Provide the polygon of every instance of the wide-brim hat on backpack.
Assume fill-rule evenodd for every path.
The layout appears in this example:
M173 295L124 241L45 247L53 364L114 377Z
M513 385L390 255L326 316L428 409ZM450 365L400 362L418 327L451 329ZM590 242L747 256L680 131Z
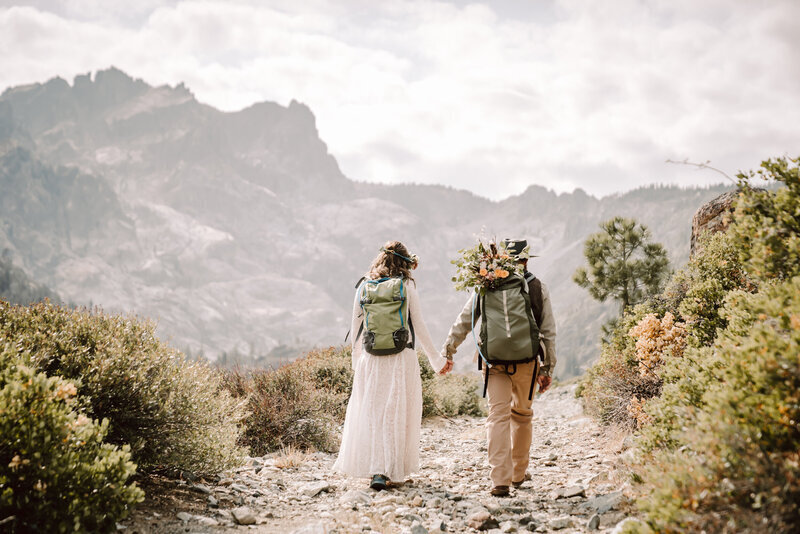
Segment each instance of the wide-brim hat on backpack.
M507 253L514 258L518 260L526 259L538 256L531 254L530 255L529 246L526 239L504 239L503 244Z

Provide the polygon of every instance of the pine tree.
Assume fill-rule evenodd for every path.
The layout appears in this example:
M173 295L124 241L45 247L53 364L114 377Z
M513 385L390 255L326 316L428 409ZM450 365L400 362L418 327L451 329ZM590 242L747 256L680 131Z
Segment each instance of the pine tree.
M646 298L659 292L669 273L669 263L664 246L650 241L650 231L643 225L638 223L633 219L615 217L600 224L602 231L589 236L584 245L584 253L589 267L581 267L573 274L573 279L578 285L587 289L592 297L602 302L606 301L609 297L619 302L621 310L641 302Z

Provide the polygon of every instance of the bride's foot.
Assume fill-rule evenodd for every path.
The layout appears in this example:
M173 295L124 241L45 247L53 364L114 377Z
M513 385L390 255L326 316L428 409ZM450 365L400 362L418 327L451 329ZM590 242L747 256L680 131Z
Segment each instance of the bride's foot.
M388 477L383 475L377 474L373 476L370 484L370 488L379 491L387 489L387 486L389 481Z

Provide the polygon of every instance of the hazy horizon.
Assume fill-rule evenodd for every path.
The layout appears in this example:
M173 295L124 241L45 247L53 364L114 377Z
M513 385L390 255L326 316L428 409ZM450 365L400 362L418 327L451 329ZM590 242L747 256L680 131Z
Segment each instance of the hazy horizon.
M756 5L750 2L633 0L591 4L557 0L529 3L494 1L335 2L152 0L136 3L90 0L24 0L16 2L0 1L0 43L5 51L0 86L15 86L60 76L67 79L113 65L153 85L186 83L200 101L229 112L266 100L286 105L293 99L307 104L314 111L321 136L347 176L356 181L384 183L433 183L456 187L496 201L521 193L532 183L561 193L580 188L598 198L647 184L708 185L722 182L718 174L664 163L666 159L710 162L730 175L756 167L762 159L796 152L800 137L800 36L791 23L800 17L800 4L785 0Z

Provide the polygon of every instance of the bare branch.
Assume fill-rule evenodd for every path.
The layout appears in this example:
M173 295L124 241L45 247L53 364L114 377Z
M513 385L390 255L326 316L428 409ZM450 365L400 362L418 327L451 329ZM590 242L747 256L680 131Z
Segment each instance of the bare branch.
M725 172L718 168L714 167L710 165L710 160L702 163L690 162L688 158L681 161L676 161L671 159L667 159L666 163L687 165L696 167L699 170L704 170L706 169L714 171L720 174L733 183L738 185L737 181Z

